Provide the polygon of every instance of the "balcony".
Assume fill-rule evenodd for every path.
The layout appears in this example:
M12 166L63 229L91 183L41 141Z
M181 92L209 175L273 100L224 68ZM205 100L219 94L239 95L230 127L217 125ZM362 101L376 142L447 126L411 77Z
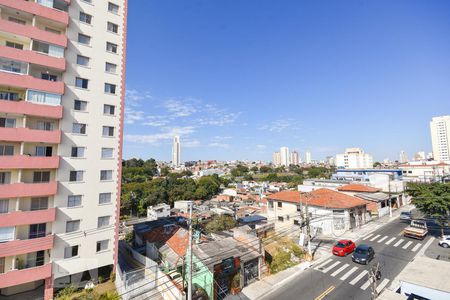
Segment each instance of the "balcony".
M37 238L20 240L14 240L2 243L0 243L0 252L3 257L17 255L44 250L52 249L54 244L54 235L51 234L46 236Z
M56 208L51 208L47 209L31 211L14 211L4 214L0 214L0 227L7 227L23 225L35 224L51 222L55 221L56 217Z
M35 64L41 66L55 69L61 71L65 71L66 67L66 62L64 58L53 57L48 55L29 50L22 50L10 47L4 46L0 46L0 57L1 57L13 60L18 60L29 63Z
M59 164L60 158L59 156L52 156L48 157L42 156L17 155L16 155L11 156L0 156L0 169L7 169L11 170L16 169L55 169L59 168Z
M4 141L13 142L38 142L54 144L59 144L61 141L61 131L59 130L48 131L44 130L38 130L26 128L8 128L0 127L0 140Z
M57 34L43 30L33 26L29 25L24 25L12 22L4 19L0 19L0 27L2 31L14 34L19 36L23 36L40 41L41 41L56 45L66 48L67 46L67 37L63 34Z
M3 274L0 274L0 288L3 288L40 280L52 277L52 265L53 264L49 263L42 266L35 267L19 270L15 270L9 271Z
M17 114L55 119L62 119L63 113L63 106L57 106L37 104L27 101L16 101L0 100L0 111L7 113Z
M21 11L47 19L63 24L66 26L69 24L69 20L68 13L63 11L47 7L34 2L27 1L7 0L0 0L0 5L3 5Z
M45 183L20 183L6 184L0 185L0 198L9 198L30 197L34 197L49 196L56 195L57 191L57 187L58 185L57 181L52 181Z
M64 82L61 81L57 82L36 78L32 76L28 75L18 74L6 72L0 72L0 85L5 86L9 86L18 88L29 89L40 91L44 91L50 93L57 94L61 95L64 94Z

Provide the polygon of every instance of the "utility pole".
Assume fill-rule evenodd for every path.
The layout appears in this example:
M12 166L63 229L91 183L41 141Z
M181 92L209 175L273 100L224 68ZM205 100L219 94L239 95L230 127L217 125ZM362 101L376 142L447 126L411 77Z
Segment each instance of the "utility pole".
M308 253L311 260L312 260L311 242L310 224L310 218L308 210L309 198L309 193L307 199L306 203L306 207L305 211L306 215L307 235L308 239Z
M192 300L192 252L192 209L193 203L191 200L189 203L189 239L188 243L189 251L189 268L188 287L188 300Z
M388 173L388 188L389 204L389 215L391 219L392 217L392 211L391 194L391 177Z
M379 268L380 270L379 262L377 262L376 265L372 266L370 271L369 272L369 280L371 283L371 300L372 300L376 299L378 295L377 288L377 277L380 271Z

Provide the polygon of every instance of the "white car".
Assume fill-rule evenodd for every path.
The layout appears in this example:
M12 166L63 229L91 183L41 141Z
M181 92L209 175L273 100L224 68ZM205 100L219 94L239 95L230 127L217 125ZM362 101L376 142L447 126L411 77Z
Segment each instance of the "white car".
M439 242L439 245L445 248L450 248L450 235L444 235Z

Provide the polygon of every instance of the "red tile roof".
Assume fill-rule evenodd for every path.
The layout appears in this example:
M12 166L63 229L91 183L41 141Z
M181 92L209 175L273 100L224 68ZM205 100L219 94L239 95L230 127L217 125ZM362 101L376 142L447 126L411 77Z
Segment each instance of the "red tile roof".
M350 208L358 206L363 206L368 204L368 202L356 197L350 196L340 192L334 191L329 189L321 188L313 191L309 193L301 193L297 191L282 191L274 194L268 197L270 201L271 200L282 201L286 202L299 203L301 202L305 204L308 202L310 206L315 206L329 208L338 208L343 209Z
M379 192L380 190L380 189L360 184L349 184L337 188L338 191L355 192L365 192L372 193Z

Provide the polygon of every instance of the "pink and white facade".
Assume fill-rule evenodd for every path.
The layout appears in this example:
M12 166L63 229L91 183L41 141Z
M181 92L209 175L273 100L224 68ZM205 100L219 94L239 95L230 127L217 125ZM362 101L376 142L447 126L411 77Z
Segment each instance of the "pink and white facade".
M127 0L0 0L0 295L9 296L32 290L51 300L55 291L70 284L82 285L85 281L110 271L117 262L117 242L118 236L123 116L126 39Z

